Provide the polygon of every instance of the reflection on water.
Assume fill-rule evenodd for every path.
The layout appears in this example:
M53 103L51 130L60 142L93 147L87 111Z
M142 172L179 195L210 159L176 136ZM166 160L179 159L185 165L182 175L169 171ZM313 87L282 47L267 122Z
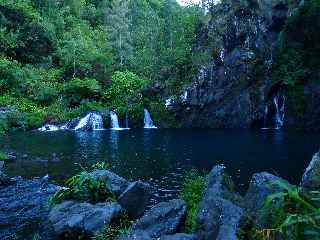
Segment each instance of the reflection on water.
M88 132L80 131L76 131L75 134L78 144L77 150L82 157L87 159L90 156L98 156L103 150L103 135L102 131L96 131Z
M41 176L48 174L55 180L59 182L80 170L79 165L87 167L99 161L109 161L112 165L115 172L127 178L149 180L158 190L154 199L169 198L177 194L180 187L184 171L193 167L203 170L208 171L216 164L222 163L226 165L241 191L244 191L253 173L261 171L267 171L278 174L294 183L298 183L303 170L311 159L312 154L318 150L319 134L290 133L279 131L245 131L215 130L185 130L181 129L171 130L162 129L157 130L147 129L145 130L115 131L111 130L87 132L75 132L71 131L43 133L16 133L0 138L0 146L6 150L18 153L18 160L7 165L6 171L11 175L21 175L26 177Z
M110 154L109 156L113 163L116 162L118 162L119 158L118 160L119 152L118 153L119 148L119 135L120 131L115 130L111 130L110 133L109 143L110 149Z

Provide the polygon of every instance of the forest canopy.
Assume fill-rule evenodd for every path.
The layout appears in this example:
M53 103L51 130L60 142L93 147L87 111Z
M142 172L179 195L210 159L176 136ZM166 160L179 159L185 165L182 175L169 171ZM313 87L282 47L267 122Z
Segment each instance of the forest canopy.
M195 73L197 58L191 49L196 37L196 29L204 18L204 12L197 6L182 7L174 0L128 0L122 1L96 0L0 0L0 93L0 107L11 107L17 111L9 122L0 121L0 129L5 130L13 127L27 129L37 127L46 122L60 122L81 114L85 111L103 108L113 108L121 110L140 111L144 104L152 102L155 104L160 102L156 96L138 99L119 98L119 94L126 95L133 84L134 88L128 97L154 85L165 87L167 92L177 92L187 83L191 81ZM136 102L140 104L128 104Z

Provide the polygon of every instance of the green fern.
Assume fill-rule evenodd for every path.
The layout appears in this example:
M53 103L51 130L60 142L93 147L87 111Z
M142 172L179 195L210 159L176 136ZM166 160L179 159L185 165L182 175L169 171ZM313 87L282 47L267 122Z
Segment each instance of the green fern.
M199 174L197 170L193 169L186 173L182 191L181 190L180 197L186 202L188 211L187 210L187 215L186 219L185 226L187 232L193 232L196 228L197 225L196 220L196 216L197 218L199 204L202 198L202 196L206 186L206 178L203 176Z
M65 200L90 201L88 202L95 203L105 201L115 201L115 197L114 193L110 190L111 188L109 183L103 180L97 179L92 177L88 172L84 171L77 175L70 177L66 182L66 187L61 189L56 193L54 195L50 200L50 204L56 204L60 203Z
M316 191L310 192L307 194L303 194L300 188L292 186L284 182L279 181L273 184L281 189L281 191L271 195L266 200L262 212L263 219L265 219L269 224L268 228L256 230L256 236L260 239L265 240L269 240L277 238L277 236L286 239L298 240L307 239L313 240L320 239L320 208L318 208L320 201L320 192Z

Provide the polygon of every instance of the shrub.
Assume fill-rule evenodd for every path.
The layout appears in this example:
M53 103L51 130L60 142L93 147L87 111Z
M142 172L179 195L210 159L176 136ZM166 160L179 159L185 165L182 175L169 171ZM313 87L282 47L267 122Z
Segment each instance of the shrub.
M187 215L186 220L185 227L188 232L193 232L196 228L196 219L198 211L198 207L200 202L202 198L203 193L206 186L206 180L204 176L199 175L198 171L194 169L187 172L180 197L186 202L187 206Z
M261 212L264 220L269 224L268 228L256 230L256 236L260 239L265 240L278 239L290 239L294 240L305 239L320 239L320 208L318 208L320 200L320 192L316 191L307 193L302 193L301 189L297 187L293 187L283 182L277 182L276 185L282 189L280 192L270 195L267 199Z
M84 171L79 174L73 176L66 180L66 187L59 190L50 200L50 204L56 204L60 203L65 200L70 199L82 201L88 201L94 203L105 201L115 201L115 197L114 193L109 189L111 189L109 183L102 179L96 178L91 175L86 171ZM110 168L110 164L105 162L99 162L91 166L92 170L102 169L106 169Z
M103 201L115 201L115 196L111 190L109 184L102 180L92 177L88 172L84 171L79 174L73 176L66 181L66 185L67 187L60 190L51 198L50 202L53 204L57 204L62 202L62 201L70 199L82 201L88 201L92 203L95 203Z
M7 155L5 153L1 152L0 153L0 161L4 161L7 160Z
M129 219L128 215L124 214L125 215L122 215L118 221L107 226L99 233L94 236L93 239L94 240L113 240L117 238L119 236L127 233L129 229L133 222L129 220Z
M83 79L75 78L65 84L64 87L64 92L69 99L71 104L74 105L78 105L84 99L89 99L96 100L100 98L101 94L101 87L98 81L94 79Z
M111 166L111 164L106 162L99 162L91 166L93 168L91 169L98 170L102 170L109 169Z
M110 102L113 107L120 108L126 108L131 105L138 103L142 101L142 95L139 93L146 84L146 81L135 74L131 72L127 71L122 72L116 71L112 76L112 83L110 87L106 92L104 97L106 101Z

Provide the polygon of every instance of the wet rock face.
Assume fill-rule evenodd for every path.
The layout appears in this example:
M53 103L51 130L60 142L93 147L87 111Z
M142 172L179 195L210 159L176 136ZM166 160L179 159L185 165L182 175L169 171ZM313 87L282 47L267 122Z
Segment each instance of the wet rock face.
M149 201L151 197L151 189L150 185L147 184L140 181L136 181L136 182L131 183L125 191L119 196L118 201L122 207L126 210L130 218L134 219L138 218L142 216L149 203Z
M304 173L302 179L300 186L305 190L310 191L318 191L320 188L320 151L313 156L312 160L307 168Z
M29 233L33 230L38 231L42 239L50 239L50 233L51 233L47 218L49 210L48 205L48 199L58 190L57 186L49 184L44 179L24 180L21 178L11 179L9 186L0 186L0 239L8 239L9 235L13 239L14 236L25 232ZM24 234L24 238L28 238L28 234Z
M108 170L96 170L92 172L89 175L95 179L99 179L99 180L107 182L109 184L110 184L111 191L117 195L118 196L125 191L129 184L129 182L125 179L112 172Z
M189 234L179 233L177 234L171 235L167 235L160 238L160 240L198 240L197 236L192 234Z
M208 177L208 185L203 198L199 205L199 209L197 218L198 228L197 234L200 240L206 240L215 239L220 240L236 240L238 228L241 219L244 213L242 208L240 207L242 200L240 196L233 192L229 185L229 180L228 180L223 166L218 165L212 169Z
M184 100L177 103L174 109L178 117L182 119L185 126L192 127L235 128L250 128L255 121L263 118L264 107L272 82L270 74L274 51L277 44L279 34L282 29L288 14L288 6L282 1L225 1L215 6L210 10L212 18L206 27L202 29L196 49L209 55L210 61L199 68L198 75L195 80L186 90L187 96ZM258 64L263 65L264 69L257 69Z
M177 199L167 202L163 202L156 205L146 212L143 217L136 222L131 228L128 234L119 238L121 240L134 240L132 239L141 240L154 239L165 235L172 234L176 233L182 227L186 214L186 206L184 201Z
M286 181L278 177L266 172L261 172L263 173L257 173L253 175L247 192L245 198L246 208L251 214L256 215L257 215L259 210L262 208L264 203L268 196L272 195L273 194L282 190L280 187L275 184L275 183L280 182L284 182L288 183Z
M67 201L55 206L50 212L49 217L49 221L52 223L54 230L56 236L62 236L66 234L75 236L80 233L84 233L88 236L90 236L97 232L101 230L112 222L119 218L123 211L120 205L116 203L101 203L94 205L87 203L78 203L70 201Z

